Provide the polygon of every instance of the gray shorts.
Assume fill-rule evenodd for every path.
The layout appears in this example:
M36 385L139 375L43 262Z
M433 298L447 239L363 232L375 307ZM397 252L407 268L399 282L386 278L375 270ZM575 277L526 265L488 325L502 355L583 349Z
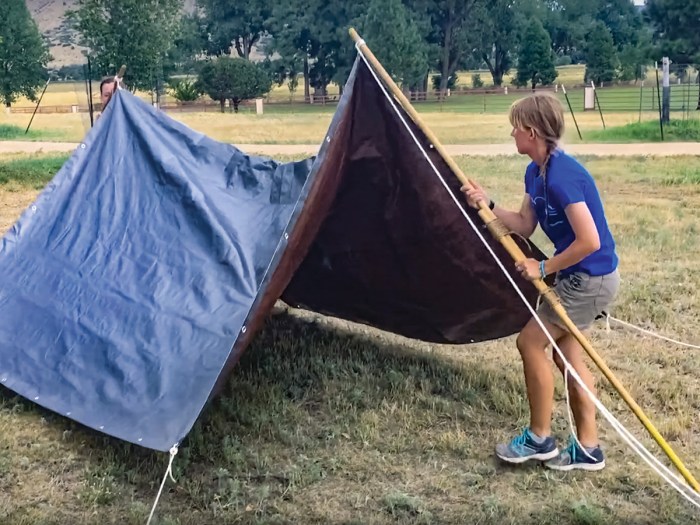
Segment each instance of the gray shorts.
M581 272L576 272L565 276L557 275L554 288L562 304L571 320L581 331L590 327L597 316L604 310L609 307L615 298L620 286L620 277L617 269L612 273L600 276L594 276ZM562 328L566 329L562 321L547 301L543 298L537 311L541 318Z

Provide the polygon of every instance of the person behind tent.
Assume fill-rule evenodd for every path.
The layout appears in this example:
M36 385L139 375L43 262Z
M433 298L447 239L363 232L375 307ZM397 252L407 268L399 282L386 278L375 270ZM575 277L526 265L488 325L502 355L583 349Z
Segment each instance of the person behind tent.
M114 76L108 76L102 78L100 85L100 92L101 112L104 112L105 109L109 103L114 92L116 88L116 84L117 80ZM119 84L121 88L126 88L122 80ZM101 113L99 114L97 118L101 117Z
M518 152L532 159L525 172L525 195L519 211L511 211L497 206L477 183L462 188L471 207L478 208L478 201L489 202L489 206L507 229L528 238L532 235L538 223L555 246L555 256L545 261L528 259L515 266L526 279L533 280L555 274L555 289L569 317L581 331L587 330L599 314L609 306L617 294L620 284L616 247L594 179L580 163L558 146L564 131L564 111L559 101L553 95L537 93L519 100L512 105L509 116L513 129L511 133ZM522 359L530 411L530 425L508 443L496 445L496 454L501 460L515 464L533 460L546 461L545 466L558 470L599 470L605 467L605 458L598 439L595 417L595 406L577 382L569 374L568 385L577 431L563 451L559 451L551 430L554 384L550 363L546 351L549 341L533 317L518 335L516 344ZM583 359L582 348L575 337L567 330L548 302L543 300L536 312L568 361L593 393L594 379ZM555 351L554 362L564 374L564 363Z

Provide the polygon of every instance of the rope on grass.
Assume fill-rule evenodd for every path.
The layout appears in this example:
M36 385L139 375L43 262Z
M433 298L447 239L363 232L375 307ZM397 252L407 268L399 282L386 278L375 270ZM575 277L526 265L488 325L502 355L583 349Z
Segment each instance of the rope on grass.
M150 525L161 496L166 482L168 477L175 483L177 483L172 474L172 468L174 459L178 452L178 448L176 444L170 450L170 456L169 463L161 483L158 493L156 497L149 516L147 523L147 525Z
M603 314L606 316L606 321L609 328L609 322L613 321L622 325L658 339L662 340L684 347L695 349L700 349L700 346L676 340L657 333L632 324L614 317L607 313Z

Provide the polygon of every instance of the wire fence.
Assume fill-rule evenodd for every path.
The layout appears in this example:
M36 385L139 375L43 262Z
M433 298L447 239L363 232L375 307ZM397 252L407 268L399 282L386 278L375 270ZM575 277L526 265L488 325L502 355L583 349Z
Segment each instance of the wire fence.
M647 75L645 80L632 83L596 87L594 94L592 89L581 85L566 91L573 111L601 111L609 113L640 113L659 112L659 106L663 98L662 91L653 73ZM517 99L532 93L531 89L511 86L480 88L476 89L459 86L457 90L418 92L406 92L408 98L417 106L436 106L442 111L478 113L500 113L507 112L511 104ZM688 67L677 66L675 73L671 76L670 97L670 112L683 119L700 118L700 88L698 72ZM340 92L321 95L312 94L305 96L303 92L287 93L281 89L275 89L263 98L264 105L272 110L291 111L327 107L331 112L341 97ZM89 109L84 83L76 82L54 82L50 89L56 95L63 93L65 97L54 96L52 100L72 99L77 102L64 104L44 103L38 108L37 113L88 113ZM193 102L179 102L166 91L161 96L158 105L153 93L137 93L141 98L167 112L221 112L221 104L205 97ZM565 104L563 88L559 85L537 88L537 90L555 93ZM36 106L26 104L7 109L13 113L33 113ZM250 100L240 103L240 111L247 112L256 111L256 101ZM99 101L94 101L93 108L99 112ZM224 111L233 111L227 100ZM94 100L99 97L95 92Z

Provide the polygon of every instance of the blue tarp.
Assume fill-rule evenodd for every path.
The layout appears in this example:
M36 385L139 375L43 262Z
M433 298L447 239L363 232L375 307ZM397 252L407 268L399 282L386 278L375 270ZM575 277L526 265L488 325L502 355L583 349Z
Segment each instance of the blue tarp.
M6 387L47 408L97 430L146 447L164 451L182 442L207 402L225 384L233 367L279 296L292 304L428 341L460 344L502 337L521 329L529 315L463 217L451 194L459 196L459 182L415 125L409 133L363 63L357 61L317 158L286 164L248 154L189 129L125 91L118 91L95 127L43 192L1 241L0 257L0 382ZM534 304L536 293L512 268L512 274ZM449 183L449 192L437 181L426 154ZM513 268L508 256L496 241L488 240L500 258ZM535 257L543 257L536 247L517 241ZM467 209L473 220L480 221L475 211Z
M0 253L0 380L3 385L50 409L103 432L153 449L168 450L186 435L205 404L248 319L262 286L272 273L306 195L313 159L285 164L253 156L191 130L121 89L87 137L35 202L4 237Z

